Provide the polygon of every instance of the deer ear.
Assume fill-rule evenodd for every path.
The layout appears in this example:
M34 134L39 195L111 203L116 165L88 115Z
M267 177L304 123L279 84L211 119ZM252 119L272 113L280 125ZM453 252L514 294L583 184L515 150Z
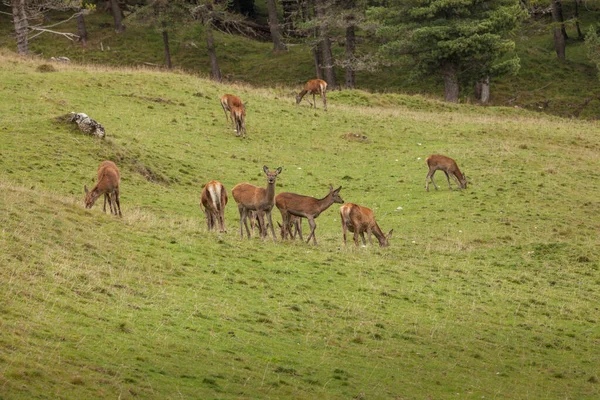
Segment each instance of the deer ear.
M268 174L269 170L267 166L265 166L267 165L263 166L263 170L265 174Z
M341 191L342 187L341 185L340 187L335 190L335 192L337 192Z
M85 194L88 194L89 190L88 190L86 185L84 185L84 190Z
M330 183L329 188L331 193L333 191L333 187Z
M388 239L392 236L393 230L394 229L390 230L391 231L387 234L386 238L388 238Z
M276 171L277 174L280 174L282 171L282 167L278 167Z

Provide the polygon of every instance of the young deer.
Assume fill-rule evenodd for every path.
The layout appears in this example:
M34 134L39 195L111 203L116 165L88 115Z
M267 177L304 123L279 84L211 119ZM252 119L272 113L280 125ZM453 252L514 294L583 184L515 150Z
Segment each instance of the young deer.
M277 176L282 172L281 166L274 171L269 171L268 167L264 165L263 170L267 178L267 188L258 187L248 183L241 183L235 186L232 190L232 194L237 204L240 215L240 234L243 239L243 227L245 226L248 238L250 238L250 231L248 226L247 219L251 211L256 211L260 221L259 226L261 237L265 238L267 235L267 227L264 228L263 213L266 213L271 232L274 240L276 240L271 215L271 211L274 204L274 200L275 184Z
M201 195L201 208L204 212L207 220L208 231L216 229L217 220L218 222L220 232L226 232L224 217L224 212L228 199L227 192L223 184L219 181L213 180L206 184L203 189Z
M316 104L315 95L319 94L322 98L324 106L324 110L327 111L326 93L327 87L327 83L323 80L319 79L315 79L307 82L304 87L302 91L296 96L296 104L299 104L304 96L308 93L313 95L313 104L307 99L312 109L313 105L316 110Z
M287 233L291 235L290 222L291 216L307 218L311 231L306 243L310 243L311 236L315 245L318 245L315 234L316 224L314 220L317 217L334 203L344 203L343 199L340 197L339 193L342 188L334 189L330 184L330 190L328 195L321 199L286 192L278 194L275 199L276 206L280 210L283 222L282 224L286 232L285 236L287 237Z
M91 191L88 190L86 185L84 185L85 197L85 208L91 208L100 196L104 194L104 202L103 211L106 212L106 203L108 199L111 214L117 215L117 207L118 209L118 215L122 216L120 206L119 191L120 175L118 167L111 161L103 161L99 166L97 175L98 181Z
M240 136L246 137L245 119L246 115L246 106L239 97L231 94L224 94L220 99L221 104L223 109L226 116L226 120L229 122L230 118L233 126L234 124L236 132L236 136ZM228 116L227 112L231 113Z
M294 215L289 214L289 225L286 230L283 225L278 222L278 225L280 229L280 233L282 240L286 238L286 234L289 232L291 239L295 240L296 236L299 236L300 240L303 241L302 230L302 221L301 217L298 217ZM291 232L293 227L293 233Z
M360 233L364 247L366 244L364 233L366 232L369 240L369 244L372 245L371 233L375 235L379 242L380 247L386 247L389 245L388 241L393 232L393 228L387 235L382 232L375 219L372 209L351 203L346 203L340 207L340 212L343 234L344 244L346 244L346 236L347 230L354 233L354 241L356 246L359 246L358 237Z
M426 177L426 190L429 191L429 181L430 179L437 191L438 189L433 179L434 173L438 170L442 170L445 174L447 178L449 188L452 189L450 181L450 175L453 178L461 189L465 189L467 186L467 181L465 176L461 172L456 162L451 158L441 155L430 155L426 160L429 170Z

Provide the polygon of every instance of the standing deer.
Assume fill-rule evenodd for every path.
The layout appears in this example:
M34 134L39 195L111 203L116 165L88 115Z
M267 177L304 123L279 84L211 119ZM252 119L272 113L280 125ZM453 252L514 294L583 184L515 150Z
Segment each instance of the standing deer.
M315 95L319 94L322 98L324 106L324 110L327 111L327 104L326 97L327 83L323 80L319 79L315 79L307 82L304 87L302 91L296 96L296 104L299 104L304 96L308 93L313 95L313 104L307 99L312 109L313 105L316 110L316 104Z
M456 162L451 158L441 155L434 155L427 156L426 162L429 168L426 178L426 191L429 191L429 181L430 179L437 191L438 189L433 179L434 173L438 170L442 170L445 174L447 178L449 189L452 190L450 179L451 175L461 189L465 189L467 186L467 181L465 176L461 172Z
M251 237L248 226L247 219L251 211L255 211L259 219L259 228L261 237L265 238L267 235L267 228L264 223L263 216L266 213L271 232L274 240L276 240L271 215L271 211L274 205L275 184L277 176L282 172L281 166L274 171L269 171L268 167L264 165L263 170L267 178L267 188L258 187L248 183L241 183L235 186L232 190L232 194L237 204L240 215L240 235L243 240L243 227L245 226L248 238Z
M235 125L236 136L240 136L246 137L245 116L246 118L246 106L239 97L231 94L224 94L220 99L221 104L225 114L227 122L231 119L232 125ZM228 112L230 113L228 116Z
M344 244L346 244L346 236L347 230L354 233L354 241L356 246L359 246L358 237L360 233L364 247L366 244L364 233L366 232L369 240L369 244L372 245L371 233L375 235L379 242L380 247L386 247L389 245L388 241L393 232L393 228L387 235L382 232L375 219L372 209L351 203L346 203L340 207L340 212L343 234Z
M85 197L85 208L92 208L97 199L102 195L104 195L104 202L103 211L106 212L106 203L108 199L111 214L122 216L120 206L119 191L120 175L119 170L115 163L111 161L104 161L99 165L97 176L98 181L91 191L88 190L86 185L84 185Z
M203 208L207 221L208 231L216 229L217 220L218 222L220 232L226 232L224 217L224 212L228 199L227 192L223 184L219 181L213 180L206 184L203 189L201 195L201 208Z
M317 217L334 203L344 203L343 199L340 197L339 193L342 188L334 189L330 184L330 190L328 195L321 199L285 192L278 194L275 199L276 205L281 213L283 222L282 224L286 231L291 237L290 220L291 216L307 218L311 231L306 243L310 243L311 236L315 245L318 245L315 234L316 224L314 220Z

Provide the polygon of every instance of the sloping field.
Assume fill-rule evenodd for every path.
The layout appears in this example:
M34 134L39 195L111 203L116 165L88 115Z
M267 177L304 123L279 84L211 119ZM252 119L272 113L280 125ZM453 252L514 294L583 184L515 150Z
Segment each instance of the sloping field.
M40 61L21 61L6 53L0 57L0 398L292 398L296 399L415 398L593 399L600 397L600 255L598 250L600 221L600 124L548 117L519 110L449 105L416 97L372 95L359 91L330 92L327 113L294 103L291 89L268 90L218 84L187 75L150 71L54 65L55 72L40 72ZM283 168L276 190L324 197L330 184L341 187L344 200L373 208L383 231L395 230L388 248L343 246L337 205L317 218L318 248L304 243L240 238L238 212L232 197L226 211L227 234L208 233L198 202L203 184L216 178L229 190L240 181L265 185L263 165ZM109 158L120 166L122 219L102 213L100 201L90 211L83 208L83 185L94 185L98 163ZM427 155L438 152L455 158L470 180L467 190L448 190L443 173L436 174L439 191L424 192ZM233 92L247 101L248 139L238 139L225 121L218 97ZM104 125L108 136L103 140L83 135L75 127L56 118L71 112L85 112Z

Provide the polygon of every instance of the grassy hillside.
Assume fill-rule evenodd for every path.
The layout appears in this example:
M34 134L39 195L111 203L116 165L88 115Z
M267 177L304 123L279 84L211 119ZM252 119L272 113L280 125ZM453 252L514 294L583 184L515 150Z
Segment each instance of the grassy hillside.
M222 85L181 73L59 65L56 72L40 72L40 61L22 61L5 52L0 64L0 398L371 398L557 398L592 399L600 397L600 310L600 256L599 252L600 188L598 123L566 120L514 109L449 105L417 97L348 91L330 93L329 112L294 105L288 90ZM323 197L329 184L342 185L343 199L373 208L383 230L395 229L388 248L343 246L337 206L317 218L318 248L304 243L239 238L237 209L232 198L226 210L227 234L208 233L198 203L203 182L220 179L229 191L237 182L265 183L262 166L283 167L276 189ZM83 184L93 185L98 164L105 159L115 160L122 172L122 220L83 206ZM439 191L424 192L425 157L434 152L454 157L470 179L467 190L449 190L438 172ZM249 139L239 139L226 123L217 96L233 91L249 102L247 124ZM85 112L106 126L106 140L91 138L55 118L72 111ZM347 140L348 132L366 135L366 143Z
M518 75L492 79L492 105L514 106L566 117L597 119L600 114L600 101L595 100L583 107L586 99L600 94L600 82L597 78L597 70L587 57L583 42L575 39L577 35L571 20L574 11L565 2L565 17L570 19L567 29L571 39L567 40L567 62L559 63L555 55L550 28L550 17L527 21L514 37L522 67ZM85 17L90 40L86 47L58 36L45 34L31 41L30 46L32 53L47 59L53 56L66 56L79 63L96 63L116 66L165 65L161 32L153 28L136 25L126 19L127 30L117 36L112 28L112 18L108 13L98 12ZM215 37L220 69L228 82L242 82L268 87L292 86L297 91L306 80L315 77L311 49L293 39L289 39L289 52L273 55L271 43L216 32ZM440 77L434 76L416 81L409 79L410 71L402 67L386 67L374 72L361 72L357 74L357 84L360 89L376 92L394 92L425 95L437 99L442 99L443 89ZM174 67L207 76L210 67L202 25L195 24L170 32L170 45ZM15 49L10 15L0 14L0 47ZM600 9L589 3L581 13L581 27L585 31L600 18ZM77 32L76 20L52 28L66 32ZM464 103L474 102L471 88L464 87L460 101ZM333 52L340 58L344 53L343 40L334 40ZM50 22L57 22L67 17L57 14L51 16ZM258 0L260 21L266 10ZM344 71L336 68L338 80L343 81Z

